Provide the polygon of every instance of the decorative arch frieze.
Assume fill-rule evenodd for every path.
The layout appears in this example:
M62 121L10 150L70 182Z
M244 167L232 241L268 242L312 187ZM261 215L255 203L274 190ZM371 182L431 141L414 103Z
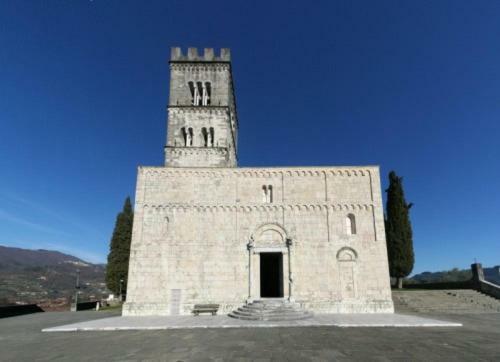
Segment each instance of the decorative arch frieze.
M222 205L198 204L155 204L145 203L143 204L138 204L137 208L145 211L149 209L159 210L188 212L193 211L202 213L209 212L223 212L227 213L238 212L277 212L281 211L302 212L326 212L327 210L344 212L347 211L353 211L360 212L364 211L373 212L374 204L295 204L275 205L261 204L239 205L234 205L226 204Z
M356 177L362 177L366 176L371 177L371 171L367 169L287 169L248 169L220 170L203 170L189 169L181 170L162 167L141 167L138 172L150 177L188 177L192 176L206 178L206 177L215 178L229 177L248 178L255 178L288 177L309 177L326 176L335 177L339 176ZM210 152L216 154L226 154L225 148L190 148L186 149L171 150L177 152L193 154L198 154Z
M229 69L229 65L224 63L214 64L207 63L205 64L197 64L195 65L187 63L173 63L170 65L172 70L180 70L189 72L194 75L201 74L205 74L208 72L215 72L226 71Z

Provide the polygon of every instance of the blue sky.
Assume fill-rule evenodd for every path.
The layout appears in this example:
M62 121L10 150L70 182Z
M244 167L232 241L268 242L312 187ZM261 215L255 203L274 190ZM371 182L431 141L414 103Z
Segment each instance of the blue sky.
M58 249L92 261L105 261L115 217L127 195L133 196L137 165L162 165L168 93L168 59L170 46L231 47L240 125L240 166L303 165L380 165L385 189L390 169L403 176L407 199L415 204L411 211L416 257L415 272L468 266L475 258L486 266L500 264L500 20L500 1L263 1L41 1L0 1L0 244L22 247Z

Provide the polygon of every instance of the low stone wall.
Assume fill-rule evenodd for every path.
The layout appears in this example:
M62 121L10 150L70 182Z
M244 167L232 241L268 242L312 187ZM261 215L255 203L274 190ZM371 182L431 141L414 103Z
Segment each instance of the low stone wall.
M468 281L446 282L424 283L404 284L404 289L432 290L461 289L473 289L473 285L471 280L466 280Z
M500 286L485 280L482 266L479 262L471 265L472 272L473 276L472 281L474 288L475 289L483 293L495 298L500 299Z
M16 305L4 306L0 307L0 318L4 318L9 317L21 315L41 312L45 311L36 304L29 304L27 305Z
M95 310L97 305L97 301L90 301L88 302L81 302L77 304L76 309L74 302L71 306L71 311L75 311L88 310L94 309Z
M485 294L486 294L495 298L500 299L500 286L497 285L487 281L483 280L482 282L481 280L478 286L478 290Z

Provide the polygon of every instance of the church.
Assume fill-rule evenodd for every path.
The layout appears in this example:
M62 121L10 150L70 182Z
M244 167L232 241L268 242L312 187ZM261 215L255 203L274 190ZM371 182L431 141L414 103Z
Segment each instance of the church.
M138 168L135 201L135 210L126 300L122 315L133 316L158 315L190 315L198 304L218 304L218 314L233 314L243 307L268 300L314 313L393 313L388 266L379 166L271 167L238 167L238 119L230 53L229 49L204 49L203 54L193 47L185 53L179 48L172 48L170 60L170 82L164 166Z

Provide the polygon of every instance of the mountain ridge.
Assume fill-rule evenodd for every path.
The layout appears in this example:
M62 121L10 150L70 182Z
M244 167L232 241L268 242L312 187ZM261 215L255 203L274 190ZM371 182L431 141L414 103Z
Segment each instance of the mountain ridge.
M85 264L92 264L70 254L66 254L56 250L40 249L27 249L0 245L0 265L10 265L14 266L19 265L28 265L32 266L53 265L66 261L81 262Z
M110 293L105 287L105 265L91 263L69 254L54 250L38 249L25 249L0 245L0 300L0 304L43 303L51 303L56 300L60 303L68 304L75 293L76 276L79 272L80 286L80 300L99 299Z
M433 272L427 271L414 275L407 280L418 283L433 283L450 282L467 281L472 278L472 271L469 269L462 269L454 268L450 270ZM491 267L483 267L484 276L486 280L496 284L500 285L500 266L497 266Z

